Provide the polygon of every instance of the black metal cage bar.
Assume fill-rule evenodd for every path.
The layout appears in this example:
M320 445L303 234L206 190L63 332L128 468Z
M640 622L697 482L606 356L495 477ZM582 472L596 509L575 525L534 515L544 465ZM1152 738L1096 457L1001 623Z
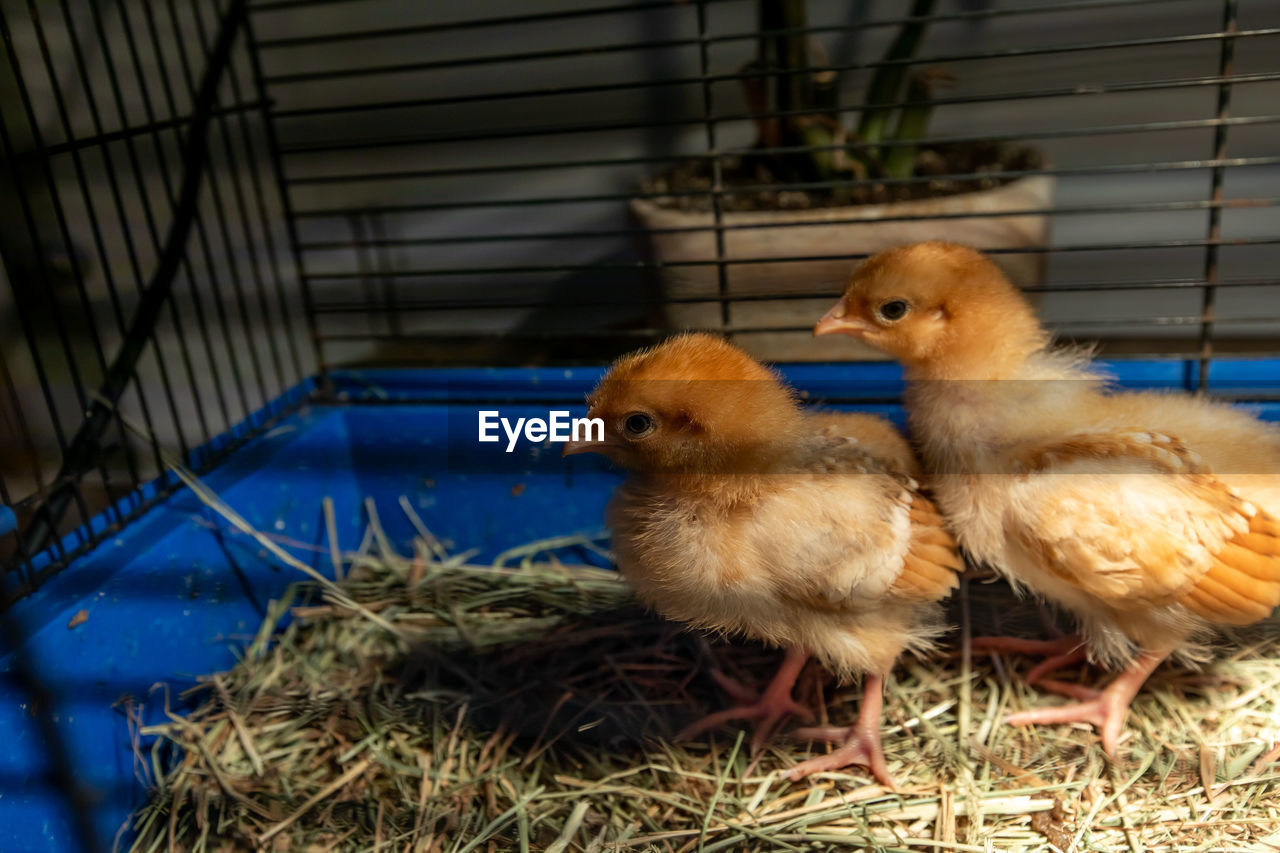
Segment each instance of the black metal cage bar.
M173 492L175 460L203 472L309 399L329 399L328 373L333 366L597 362L681 328L714 330L770 361L873 358L851 342L812 344L807 333L857 260L893 243L929 238L960 239L990 251L1062 337L1096 341L1107 356L1175 357L1187 365L1188 385L1206 391L1219 356L1280 355L1280 4L1231 0L1001 0L903 3L814 0L765 15L766 0L583 0L531 6L512 0L451 4L401 0L0 0L0 269L0 635L50 748L49 775L66 797L85 849L94 849L91 800L76 782L37 669L22 654L22 630L6 607ZM897 113L898 135L863 133L867 117Z
M0 310L7 330L3 354L3 505L12 516L0 558L14 569L6 595L19 596L171 491L176 483L163 475L169 457L206 467L227 451L194 453L260 410L262 421L283 413L279 396L312 372L296 335L296 278L280 256L285 215L266 188L275 186L260 100L245 100L256 89L245 33L247 6L243 2L77 4L61 1L3 8L0 27L4 42L0 137L5 162L0 170L14 200L0 245L6 281ZM155 489L138 492L158 476ZM88 522L105 511L103 524Z
M727 333L765 358L869 358L805 344L808 325L854 263L882 246L874 229L938 236L1031 223L1019 239L993 238L985 247L1014 273L1060 335L1099 341L1109 354L1196 358L1203 388L1217 353L1275 353L1279 334L1276 209L1280 205L1279 8L1224 0L1055 0L909 5L811 0L805 21L767 23L769 39L805 38L813 64L799 69L760 65L758 0L644 0L531 9L496 0L463 9L401 0L125 1L104 5L54 1L3 6L4 84L0 106L1 177L15 193L4 242L6 348L0 355L1 500L15 518L0 555L26 590L174 487L162 474L171 457L206 466L231 445L220 438L254 413L257 429L303 398L280 396L312 375L342 364L522 363L597 360L682 327ZM921 138L864 139L851 132L833 144L760 135L765 124L809 115L812 105L777 103L762 113L753 91L790 86L819 67L832 92L822 107L828 122L855 122L869 107L864 94L878 72L945 67L953 80L944 90L877 98L875 110L930 109L933 123ZM909 173L742 175L747 164L796 155L856 158L918 149L1035 148L1038 155L992 167L916 169ZM1007 204L922 205L918 199L942 184L981 192L1036 186ZM800 216L766 217L748 208L766 195ZM907 55L885 47L912 26L924 39ZM828 236L781 251L774 244L820 229ZM871 198L871 206L827 206L839 194Z
M781 258L726 248L728 234L811 228L807 221L762 223L725 215L724 199L759 192L822 192L861 184L895 191L942 180L979 181L988 176L972 172L724 186L720 171L729 157L787 153L795 147L748 144L753 113L738 90L742 82L779 72L746 65L757 34L749 1L719 0L698 4L646 3L512 14L406 16L403 28L350 23L344 4L275 3L255 7L265 84L272 96L284 183L295 215L299 264L310 292L312 322L325 361L412 361L415 347L470 331L524 341L543 351L548 339L577 340L556 349L561 357L601 352L591 339L645 340L673 326L706 326L742 338L803 330L803 323L761 322L731 306L809 302L838 292L839 280L765 283L748 294L730 284L734 269L768 265L779 279L820 261L856 260L868 253L843 246ZM1278 203L1269 187L1277 116L1267 107L1280 75L1268 60L1280 32L1275 14L1230 3L1071 2L935 10L930 27L985 27L971 40L942 35L911 57L882 57L878 45L831 58L825 68L854 81L883 67L946 64L958 79L955 89L928 101L937 111L983 110L981 129L952 119L928 134L932 144L1023 143L1051 149L1046 164L1002 172L1000 179L1044 178L1064 187L1111 179L1133 183L1135 196L1091 198L1082 192L1014 209L885 213L884 222L1001 220L1007 216L1043 216L1083 234L1088 220L1179 217L1173 229L1106 240L1059 237L1007 249L1012 254L1089 257L1104 267L1114 258L1152 271L1091 281L1078 265L1024 286L1050 300L1091 289L1130 293L1125 315L1048 317L1061 333L1102 339L1116 353L1197 354L1205 383L1216 337L1226 352L1269 351L1266 311L1213 312L1218 290L1263 295L1274 283L1261 260L1239 265L1218 260L1249 248L1257 259L1274 256L1275 232L1257 229ZM650 228L645 237L707 234L702 257L660 257L634 251L638 229L617 212L643 199L704 206L705 221ZM866 20L847 20L849 9L818 3L831 19L779 31L821 38L886 39L913 18L877 5ZM709 165L707 185L645 187L644 176L697 159ZM550 27L570 21L634 23L647 38L592 39L597 30L583 27L580 37L554 34ZM1158 175L1183 187L1206 176L1206 190L1177 197L1143 179ZM513 34L521 29L535 36L443 45L473 31ZM570 289L573 307L598 309L597 316L544 310ZM844 95L830 113L853 117L866 105ZM863 143L855 139L831 149L915 145L914 139ZM1193 290L1201 299L1170 311L1169 293ZM539 315L537 328L511 322L513 310ZM450 217L482 220L488 228L451 228ZM1228 111L1227 93L1235 91L1250 107ZM319 55L340 45L352 52L338 62ZM352 285L373 278L381 284L359 296ZM1227 152L1227 138L1247 131L1250 139ZM557 227L528 228L531 211ZM1210 218L1207 230L1189 226L1196 211ZM397 332L368 315L397 317ZM628 99L636 106L610 110L610 99ZM1034 43L1020 44L1006 34L1034 34ZM1026 104L1035 105L1037 122L1022 119ZM919 106L908 96L887 107Z

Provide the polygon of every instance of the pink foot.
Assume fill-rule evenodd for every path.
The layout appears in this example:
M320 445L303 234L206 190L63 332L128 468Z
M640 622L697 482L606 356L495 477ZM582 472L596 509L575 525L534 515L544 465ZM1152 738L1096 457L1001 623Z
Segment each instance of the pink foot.
M742 705L751 705L758 701L760 697L757 693L729 676L719 669L711 669L710 674L720 688L736 702Z
M837 769L855 764L869 768L876 779L889 788L897 790L896 782L889 773L883 754L880 736L882 693L882 677L868 675L865 682L863 703L854 725L844 729L831 727L801 728L793 733L797 738L841 743L840 747L830 753L814 757L794 766L785 774L788 779L795 781L813 773Z
M1028 684L1035 685L1048 675L1070 666L1085 662L1089 653L1081 640L1076 648L1066 652L1048 657L1026 674L1025 679Z
M1277 743L1271 750L1257 759L1250 768L1247 775L1259 775L1273 762L1280 758L1280 743Z
M1051 724L1077 722L1090 723L1099 731L1104 752L1115 761L1118 751L1118 743L1131 702L1151 673L1168 654L1164 653L1141 652L1114 681L1101 691L1054 680L1042 680L1039 685L1046 689L1077 699L1077 703L1059 707L1030 710L1013 714L1006 718L1006 722L1013 725Z
M1025 678L1028 684L1035 684L1047 675L1066 667L1083 661L1088 657L1084 639L1078 635L1069 635L1050 640L1034 640L1010 637L976 637L971 641L975 652L997 653L1002 652L1045 657L1043 661L1028 672Z
M781 721L790 714L812 720L813 712L791 698L791 690L808 657L807 653L799 650L788 650L787 655L775 676L763 693L758 697L729 677L717 671L712 673L718 684L740 704L735 707L708 715L684 728L675 737L676 741L687 740L730 721L740 719L756 721L751 743L752 754L758 752L772 737Z

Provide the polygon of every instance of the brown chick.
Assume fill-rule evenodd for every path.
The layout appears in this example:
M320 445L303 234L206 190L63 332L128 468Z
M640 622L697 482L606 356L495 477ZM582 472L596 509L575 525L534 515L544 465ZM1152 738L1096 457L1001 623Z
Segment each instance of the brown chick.
M855 725L846 730L799 731L800 736L841 741L839 749L791 768L790 778L857 763L868 766L882 783L893 786L880 745L882 680L903 650L924 650L941 630L939 601L954 587L961 562L939 515L911 477L915 464L909 446L890 424L869 415L806 414L778 376L729 343L707 335L691 333L619 359L588 398L591 417L604 420L603 441L569 443L564 453L601 452L630 473L610 504L608 517L617 564L641 600L665 616L703 630L752 638L788 649L787 658L760 698L738 695L742 705L710 716L681 733L687 736L731 719L759 720L753 744L757 749L785 714L810 714L790 697L793 685L809 654L845 680L862 673L865 697Z
M982 254L961 246L931 241L893 249L870 258L854 274L841 301L815 326L815 334L844 333L861 338L902 361L908 383L905 401L936 499L961 545L975 559L995 567L1013 583L1065 607L1076 615L1092 658L1125 669L1101 692L1049 680L1043 686L1080 700L1077 705L1015 713L1008 721L1017 724L1083 721L1098 726L1105 751L1113 758L1130 702L1155 667L1173 652L1192 661L1201 658L1214 627L1251 624L1268 616L1280 601L1280 431L1236 408L1183 394L1112 391L1082 352L1050 347L1050 338L1019 291ZM1036 669L1041 675L1076 657L1067 652ZM1064 651L1061 644L1047 643L1046 651Z

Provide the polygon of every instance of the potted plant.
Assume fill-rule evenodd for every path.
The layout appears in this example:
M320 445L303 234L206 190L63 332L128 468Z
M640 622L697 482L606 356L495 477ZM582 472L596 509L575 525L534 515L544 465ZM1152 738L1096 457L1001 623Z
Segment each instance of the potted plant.
M1053 178L1041 175L1018 177L1005 174L1037 169L1043 164L1037 151L990 142L929 145L925 137L935 90L949 79L942 71L911 66L936 0L916 0L871 78L853 128L846 127L838 102L838 79L807 34L806 0L758 0L759 54L744 70L743 87L758 132L755 146L740 153L686 162L648 180L630 208L646 236L649 254L659 266L663 293L669 300L709 299L667 303L667 322L675 328L755 328L804 327L828 307L829 299L759 299L789 293L836 293L854 264L848 259L793 261L787 259L867 254L901 243L943 238L987 249L1044 245L1048 237L1047 216L1016 212L1045 210L1052 200ZM759 357L775 360L829 359L839 355L831 346L813 347L806 332L761 332L739 335L738 342ZM1042 283L1042 254L1003 254L998 258L1013 279L1024 286ZM723 315L716 259L725 258L726 295L730 301ZM845 345L847 357L876 357L852 338ZM719 206L723 245L718 252L715 204ZM965 212L987 215L962 219Z

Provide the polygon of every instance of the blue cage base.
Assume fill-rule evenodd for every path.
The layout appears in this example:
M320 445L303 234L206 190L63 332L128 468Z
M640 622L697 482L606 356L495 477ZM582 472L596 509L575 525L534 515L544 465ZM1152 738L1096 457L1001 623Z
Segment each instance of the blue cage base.
M288 539L292 553L322 572L330 569L321 499L334 501L340 545L354 551L367 524L365 500L373 500L389 537L407 551L415 532L398 504L404 496L432 531L458 549L478 548L477 560L490 559L506 548L555 535L600 530L604 505L619 477L595 456L561 460L558 447L520 446L514 454L476 440L478 410L500 408L505 416L543 416L551 408L583 414L582 399L603 372L596 368L341 372L331 375L338 403L306 405L233 453L203 480L258 530ZM120 704L132 700L147 723L164 719L165 683L172 698L205 674L228 668L263 620L269 601L298 578L183 489L22 600L12 613L26 634L25 653L54 695L51 714L68 747L75 774L95 796L94 827L107 849L147 794L136 768L130 729ZM48 758L27 693L14 677L12 657L1 661L0 727L9 737L0 768L0 850L74 850L68 805L51 779ZM890 365L802 365L782 371L808 398L826 400L834 408L878 411L901 423L902 411L890 402L901 389L899 372ZM1247 396L1280 391L1280 360L1214 362L1213 390ZM1117 362L1111 371L1125 387L1194 388L1197 366L1189 361ZM1258 403L1257 408L1269 419L1280 420L1280 403Z

